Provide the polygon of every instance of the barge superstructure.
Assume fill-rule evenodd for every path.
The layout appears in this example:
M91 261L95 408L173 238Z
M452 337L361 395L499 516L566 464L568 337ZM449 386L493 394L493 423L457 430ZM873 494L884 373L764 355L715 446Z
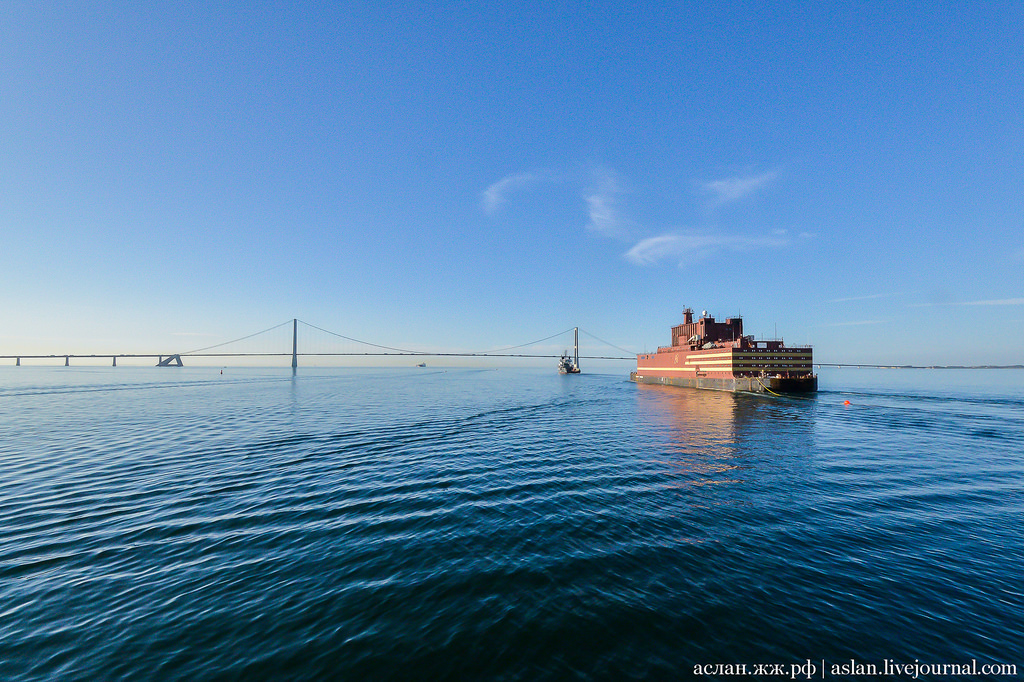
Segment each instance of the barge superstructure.
M787 347L782 340L759 340L743 334L742 318L728 318L722 323L704 313L694 322L692 309L685 308L683 324L672 327L671 346L658 348L657 352L637 355L637 370L629 377L636 382L730 391L781 393L813 392L817 390L817 378L813 371L812 350L810 346Z

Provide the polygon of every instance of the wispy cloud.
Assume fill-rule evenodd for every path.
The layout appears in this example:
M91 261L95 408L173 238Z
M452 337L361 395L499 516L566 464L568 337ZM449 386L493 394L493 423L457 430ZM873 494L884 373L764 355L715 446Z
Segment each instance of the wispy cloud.
M719 205L732 202L754 193L774 180L778 174L775 170L760 175L729 178L706 182L701 185L702 192L711 196L712 204Z
M493 215L506 203L508 194L526 187L539 180L538 174L529 172L509 175L494 183L484 190L481 197L481 209L489 215Z
M1009 306L1024 305L1024 298L1008 298L1004 299L991 299L961 302L935 302L911 304L909 307L921 308L925 307L950 306Z
M846 297L827 300L826 303L838 303L855 301L870 300L894 297L895 296L902 295L898 293L879 293L881 294L864 295L860 296Z
M662 260L669 259L677 261L681 266L694 261L705 258L720 250L739 251L748 251L761 248L780 248L789 243L785 236L760 237L725 235L708 232L688 232L684 233L668 234L644 239L631 248L623 257L636 265L652 265Z
M847 321L821 325L827 327L834 327L857 326L881 324L886 322L883 320L862 320L860 321Z
M981 300L958 303L955 305L968 306L1003 306L1024 305L1024 298L1008 298L1006 299L995 299Z
M618 196L623 192L617 174L606 167L593 170L594 182L584 196L588 208L589 218L587 229L606 237L621 238L625 236L626 231L618 211Z

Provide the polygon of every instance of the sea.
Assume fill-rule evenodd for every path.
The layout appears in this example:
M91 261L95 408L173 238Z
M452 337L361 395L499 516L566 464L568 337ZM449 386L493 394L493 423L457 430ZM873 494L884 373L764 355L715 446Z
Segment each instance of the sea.
M0 367L0 680L634 680L729 679L1021 679L1024 671L1024 371L823 368L817 395L784 398L633 384L623 371L584 367L584 374L560 376L551 368L184 368Z

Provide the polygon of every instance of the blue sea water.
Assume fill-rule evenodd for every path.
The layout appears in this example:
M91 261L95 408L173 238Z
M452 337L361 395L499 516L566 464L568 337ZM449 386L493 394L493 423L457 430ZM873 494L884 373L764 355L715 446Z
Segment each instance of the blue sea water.
M1024 371L824 369L814 397L778 398L631 384L625 372L568 376L528 369L254 369L0 367L0 679L311 680L557 680L688 679L716 664L757 665L815 663L819 679L841 679L840 663L1012 663L1024 675Z

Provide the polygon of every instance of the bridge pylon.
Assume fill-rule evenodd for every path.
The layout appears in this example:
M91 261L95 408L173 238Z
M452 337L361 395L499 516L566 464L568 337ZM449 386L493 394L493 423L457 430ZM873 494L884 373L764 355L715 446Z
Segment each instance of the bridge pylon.
M291 366L293 370L297 368L297 318L293 318L293 337L292 360Z

